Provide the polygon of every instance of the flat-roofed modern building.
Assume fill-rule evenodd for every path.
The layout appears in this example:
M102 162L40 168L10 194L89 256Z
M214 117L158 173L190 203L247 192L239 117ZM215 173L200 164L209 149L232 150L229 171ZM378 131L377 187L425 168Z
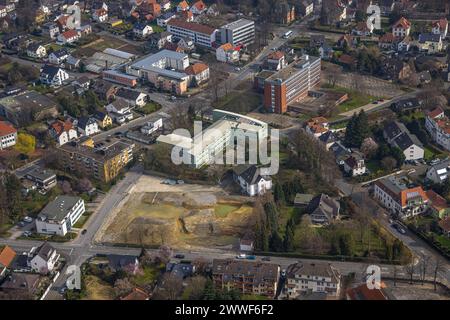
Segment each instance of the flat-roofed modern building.
M26 174L25 178L35 183L35 185L39 188L44 190L48 190L56 186L57 182L57 178L55 173L51 170L44 169L40 168L34 168L36 169L32 170Z
M234 46L242 45L246 46L254 42L255 38L255 25L254 21L245 19L240 19L225 25L220 28L220 42L223 44L230 43Z
M191 165L197 168L199 168L214 161L218 155L222 155L226 147L244 138L253 137L257 138L254 144L249 146L257 148L262 140L268 136L268 125L262 121L238 114L222 110L214 109L213 116L214 123L192 138L176 134L162 135L158 137L157 142L177 146L182 150L180 156L189 158Z
M193 22L187 22L183 20L179 19L172 19L167 22L167 31L176 37L180 39L188 37L188 38L192 39L195 44L206 47L211 48L216 40L216 34L217 30L209 26Z
M300 101L307 96L309 91L319 84L321 79L321 59L317 57L313 57L305 55L298 60L293 62L287 67L281 70L264 80L264 106L269 112L278 113L286 113L289 104Z
M78 197L68 196L58 196L51 202L40 212L36 221L36 227L37 233L64 236L71 230L73 226L85 212L85 207L84 200Z

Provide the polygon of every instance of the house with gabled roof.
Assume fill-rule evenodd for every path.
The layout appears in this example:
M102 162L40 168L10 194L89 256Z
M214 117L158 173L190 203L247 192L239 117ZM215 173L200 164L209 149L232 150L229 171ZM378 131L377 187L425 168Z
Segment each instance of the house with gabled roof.
M27 56L33 58L37 59L41 59L45 57L47 55L47 51L45 47L42 44L35 42L28 45L27 50Z
M182 0L184 1L179 2L176 8L176 11L179 12L185 11L189 10L189 5L187 1L186 0Z
M429 199L429 206L432 214L436 216L436 217L440 219L444 219L445 217L450 216L450 208L445 198L444 198L433 190L431 189L427 191L426 190L426 194Z
M433 22L432 27L432 33L435 34L440 34L443 40L444 39L447 37L448 31L448 22L447 18L442 18L438 20Z
M340 205L338 201L325 194L319 194L310 201L306 209L306 211L310 216L312 223L322 225L326 225L331 223L334 221L339 219Z
M41 69L40 78L40 82L43 84L51 86L56 87L62 86L67 79L69 79L69 75L66 71L61 68L47 64Z
M408 36L410 35L411 27L411 22L405 18L403 17L402 17L392 25L392 32L395 37L403 37Z
M96 119L92 117L82 117L78 119L77 126L78 130L82 136L89 136L94 135L100 132Z
M77 139L78 137L77 131L74 127L71 121L65 120L67 121L65 121L58 120L53 123L50 126L49 132L52 137L56 140L58 145L60 146Z
M52 271L55 267L60 257L60 256L52 246L48 242L44 242L43 244L35 249L33 253L33 257L30 261L32 271L43 274L47 274Z
M193 14L198 15L199 15L207 11L207 7L205 3L201 0L194 2L191 7L190 10Z
M50 54L48 57L49 64L50 63L55 65L59 65L66 61L69 56L69 55L68 51L64 48L59 50L58 50L51 53Z
M0 121L0 150L2 150L11 147L15 145L17 141L17 130L11 125L3 121Z
M408 182L405 177L399 176L392 176L375 181L374 186L374 198L382 205L393 214L398 216L399 218L404 219L419 215L427 211L428 209L429 198L421 186L417 187L409 187Z
M250 196L262 195L272 188L272 179L268 176L261 175L260 169L254 165L248 166L242 165L237 167L233 169L233 175L234 179L240 186L242 191Z
M57 36L57 44L62 45L70 44L75 42L76 41L80 38L80 34L75 30L69 30L67 31L66 31Z
M424 155L424 149L423 145L415 135L411 134L404 124L397 121L393 121L387 123L384 127L383 131L383 135L385 139L391 146L399 148L405 156L405 160L407 161L423 159Z
M235 47L230 43L226 43L217 48L216 51L216 59L221 62L228 62L226 63L239 61L239 51L235 49Z
M4 246L0 246L0 278L4 275L6 271L11 265L13 261L16 256L16 252L10 247L8 245Z

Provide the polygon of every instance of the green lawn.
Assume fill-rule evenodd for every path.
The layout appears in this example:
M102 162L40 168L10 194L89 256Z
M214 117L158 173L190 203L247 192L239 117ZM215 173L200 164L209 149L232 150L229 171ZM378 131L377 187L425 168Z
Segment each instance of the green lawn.
M75 224L73 227L79 229L83 228L83 227L89 218L91 214L92 213L84 213Z
M437 149L430 145L428 145L424 147L424 157L427 162L436 158L443 158L447 156L447 155L441 152Z
M358 92L354 90L341 87L333 87L329 85L324 85L322 87L335 92L342 93L347 93L349 97L347 101L343 103L338 106L338 112L341 113L347 112L352 110L363 106L369 104L369 103L378 99L378 97L368 95Z
M234 91L223 97L215 104L217 108L233 112L243 113L247 113L252 111L261 106L263 102L263 98L261 94L256 93L251 90L242 92Z
M450 250L450 238L444 235L435 235L435 239L440 243L442 247L448 249L446 250Z
M163 266L157 267L153 267L145 266L141 272L133 277L132 280L133 283L138 286L143 286L147 284L155 282L161 273L162 269L163 271Z
M137 109L136 111L140 112L144 114L150 114L160 109L161 109L161 105L157 103L153 102L148 102L147 104L142 107Z
M239 206L227 204L217 204L215 207L215 215L221 218L224 218L228 216L228 214L240 208L239 207Z

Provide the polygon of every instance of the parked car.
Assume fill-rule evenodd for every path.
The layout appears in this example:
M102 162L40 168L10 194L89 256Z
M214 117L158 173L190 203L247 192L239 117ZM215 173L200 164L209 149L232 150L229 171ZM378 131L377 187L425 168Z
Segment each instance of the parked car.
M240 67L236 67L235 70L235 71L239 71L237 72L241 71L241 68Z
M32 233L31 231L25 231L24 233L23 231L23 236L28 237L29 237L33 234Z
M184 259L185 257L185 255L181 254L176 254L174 257L177 259Z
M236 259L246 259L247 255L245 254L240 254L236 256Z
M177 184L182 185L185 183L184 180L177 180Z
M400 225L396 224L393 224L392 227L398 231L398 232L402 234L406 234L405 228L404 230Z
M271 261L271 258L269 257L264 257L260 260L265 261Z
M23 221L21 221L18 223L19 227L23 227L27 224Z
M256 256L252 255L250 255L245 258L248 260L256 260Z
M27 216L23 219L24 222L29 223L33 222L33 219L31 217Z
M87 233L87 229L83 229L81 233L83 235Z

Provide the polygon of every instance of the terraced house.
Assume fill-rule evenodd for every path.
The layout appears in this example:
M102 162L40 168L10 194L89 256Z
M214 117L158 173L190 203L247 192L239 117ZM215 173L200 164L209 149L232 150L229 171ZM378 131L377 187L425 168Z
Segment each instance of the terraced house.
M98 148L94 148L74 142L66 144L58 149L59 152L62 158L62 163L64 167L74 172L79 172L100 181L107 183L116 178L125 166L133 160L133 154L134 144L128 144L120 141L116 141Z

